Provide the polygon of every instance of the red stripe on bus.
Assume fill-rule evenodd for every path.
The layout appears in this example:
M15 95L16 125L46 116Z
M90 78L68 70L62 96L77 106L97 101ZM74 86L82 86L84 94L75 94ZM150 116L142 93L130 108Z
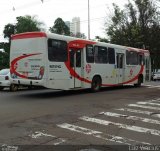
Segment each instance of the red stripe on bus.
M144 67L144 65L141 65L141 68L139 72L136 76L129 80L122 83L114 84L102 84L102 86L116 86L124 84L128 84L138 79L139 75L143 73Z
M75 78L76 78L81 81L88 83L90 83L92 82L78 75L74 69L70 67L70 63L69 62L65 62L65 64L70 73L70 75L74 77Z
M70 48L77 49L81 49L85 47L86 45L90 45L95 44L97 43L95 42L84 40L73 40L72 42L71 40L68 44L69 49Z
M76 78L81 81L84 82L91 84L93 82L91 81L80 76L79 76L73 68L71 68L69 62L66 62L65 64L71 75L72 76L75 78ZM114 84L102 84L102 86L116 86L124 84L129 84L129 83L134 81L138 79L139 75L143 73L144 67L144 65L141 65L141 68L138 74L133 78L129 80L122 83Z
M38 38L43 37L47 37L46 33L42 32L25 32L27 33L23 33L12 35L11 39L13 40L22 39L33 38L37 38L40 37Z
M11 63L11 69L10 67L11 73L12 74L13 73L18 76L25 79L28 79L28 77L24 75L17 72L15 66L17 62L25 58L32 56L42 54L40 53L36 53L34 54L30 54L22 56L19 57L14 59Z

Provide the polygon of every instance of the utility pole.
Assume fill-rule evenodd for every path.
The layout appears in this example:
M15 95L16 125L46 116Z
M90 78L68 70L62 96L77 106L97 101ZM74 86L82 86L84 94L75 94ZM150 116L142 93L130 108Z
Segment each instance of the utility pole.
M88 38L90 41L90 4L89 0L88 1Z

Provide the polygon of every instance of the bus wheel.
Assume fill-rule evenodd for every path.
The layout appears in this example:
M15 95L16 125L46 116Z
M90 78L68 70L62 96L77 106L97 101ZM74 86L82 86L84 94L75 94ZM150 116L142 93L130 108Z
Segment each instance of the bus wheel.
M140 87L143 81L143 77L141 76L140 76L139 75L137 84L135 84L136 87Z
M93 92L96 92L100 90L101 86L101 78L99 76L95 76L92 81L91 88Z
M18 90L18 85L12 84L11 83L10 90L10 91L14 92Z

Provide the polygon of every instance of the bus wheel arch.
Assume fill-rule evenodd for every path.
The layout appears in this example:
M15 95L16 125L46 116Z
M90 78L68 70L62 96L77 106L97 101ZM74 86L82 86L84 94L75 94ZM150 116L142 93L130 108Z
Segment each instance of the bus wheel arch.
M102 79L100 75L94 75L94 77L92 79L91 88L92 92L98 92L100 90L102 83Z

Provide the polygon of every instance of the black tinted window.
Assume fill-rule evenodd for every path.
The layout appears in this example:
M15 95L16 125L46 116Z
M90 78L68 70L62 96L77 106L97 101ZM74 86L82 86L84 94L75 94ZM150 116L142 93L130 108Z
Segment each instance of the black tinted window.
M138 65L138 53L134 51L126 51L126 64L129 65Z
M108 60L109 64L115 64L115 52L114 48L108 48Z
M94 50L92 45L87 45L86 48L86 59L87 63L94 63Z
M96 46L94 47L95 57L95 63L103 63L104 64L108 62L107 59L107 48L106 47Z
M68 61L67 60L67 42L59 40L52 39L48 39L48 57L49 61L62 62Z

